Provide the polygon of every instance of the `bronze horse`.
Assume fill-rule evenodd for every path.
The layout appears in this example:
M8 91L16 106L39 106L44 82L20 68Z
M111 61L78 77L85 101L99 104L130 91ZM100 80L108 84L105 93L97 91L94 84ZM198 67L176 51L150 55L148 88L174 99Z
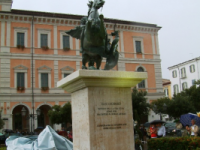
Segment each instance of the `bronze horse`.
M111 45L109 42L108 35L106 29L104 25L104 19L103 15L99 15L98 10L99 8L103 7L103 6L105 2L104 0L94 0L94 2L90 1L88 5L89 7L88 16L81 19L81 25L77 27L76 28L66 32L67 34L71 35L71 36L81 40L82 63L82 69L87 69L86 65L87 61L89 65L89 69L98 69L100 68L102 60L102 56L106 58L106 64L104 68L104 70L108 70L113 68L117 64L119 56L119 54L117 50L119 38L118 31L114 31L111 36L115 36L115 38ZM94 66L95 62L96 64L96 68Z

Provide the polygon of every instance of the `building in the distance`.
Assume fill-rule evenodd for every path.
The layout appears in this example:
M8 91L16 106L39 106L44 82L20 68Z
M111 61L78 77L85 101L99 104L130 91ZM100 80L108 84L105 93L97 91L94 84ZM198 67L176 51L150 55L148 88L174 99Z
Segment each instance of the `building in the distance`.
M165 97L169 97L171 99L173 95L171 93L171 81L168 79L162 79L163 85L163 90Z
M82 58L80 52L80 41L67 35L65 31L75 28L78 25L80 25L80 19L84 16L78 15L74 15L54 13L11 9L12 0L1 0L0 3L0 76L0 108L5 124L4 128L21 130L25 129L29 130L32 126L29 117L34 112L35 115L37 109L41 109L41 115L34 120L35 124L35 128L39 126L43 127L51 123L47 114L53 105L59 105L63 106L66 102L70 102L71 98L70 94L56 87L58 81L82 67ZM148 78L136 86L141 90L146 90L148 93L147 97L149 102L157 99L163 96L160 53L158 39L158 32L161 28L154 24L144 23L111 19L105 19L105 25L108 33L113 32L114 26L119 32L120 38L118 51L120 52L120 56L118 64L113 70L126 71L143 71L148 73ZM26 110L26 116L22 116L22 110ZM149 121L156 118L149 115ZM105 62L104 59L101 68L103 69ZM112 42L113 37L109 36ZM60 126L55 127L60 129Z
M179 93L185 89L191 87L195 82L196 81L200 79L200 57L196 57L196 58L178 64L170 67L167 69L169 69L171 85L172 93L172 95L175 94Z

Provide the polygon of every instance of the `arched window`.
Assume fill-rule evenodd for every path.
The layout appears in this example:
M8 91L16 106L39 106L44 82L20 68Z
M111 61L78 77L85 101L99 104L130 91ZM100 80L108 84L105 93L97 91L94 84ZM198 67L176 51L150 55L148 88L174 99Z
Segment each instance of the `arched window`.
M137 70L137 72L144 72L144 69L141 67L140 66Z
M138 88L145 88L145 80L141 81L138 85ZM140 66L137 70L137 72L144 72L144 69L141 67Z

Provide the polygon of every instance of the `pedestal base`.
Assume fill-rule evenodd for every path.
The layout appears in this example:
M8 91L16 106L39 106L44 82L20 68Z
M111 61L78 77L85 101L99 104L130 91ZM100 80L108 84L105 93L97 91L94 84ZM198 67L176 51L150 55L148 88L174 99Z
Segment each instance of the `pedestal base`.
M134 150L133 127L132 109L131 96L131 92L130 88L111 88L93 87L89 87L72 93L72 102L73 110L72 108L73 120L73 130L74 146L74 150Z
M131 90L130 87L133 87L147 77L146 73L123 72L107 71L97 71L79 70L66 78L58 82L58 86L72 93L72 109L73 131L73 142L74 150L134 150L134 134L132 112Z

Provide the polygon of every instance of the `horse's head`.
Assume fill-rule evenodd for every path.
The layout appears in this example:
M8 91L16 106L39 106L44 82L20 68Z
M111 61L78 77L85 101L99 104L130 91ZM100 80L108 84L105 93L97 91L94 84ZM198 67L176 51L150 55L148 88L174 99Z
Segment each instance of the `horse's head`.
M97 9L101 8L101 6L102 8L105 2L104 0L94 0L94 7Z

